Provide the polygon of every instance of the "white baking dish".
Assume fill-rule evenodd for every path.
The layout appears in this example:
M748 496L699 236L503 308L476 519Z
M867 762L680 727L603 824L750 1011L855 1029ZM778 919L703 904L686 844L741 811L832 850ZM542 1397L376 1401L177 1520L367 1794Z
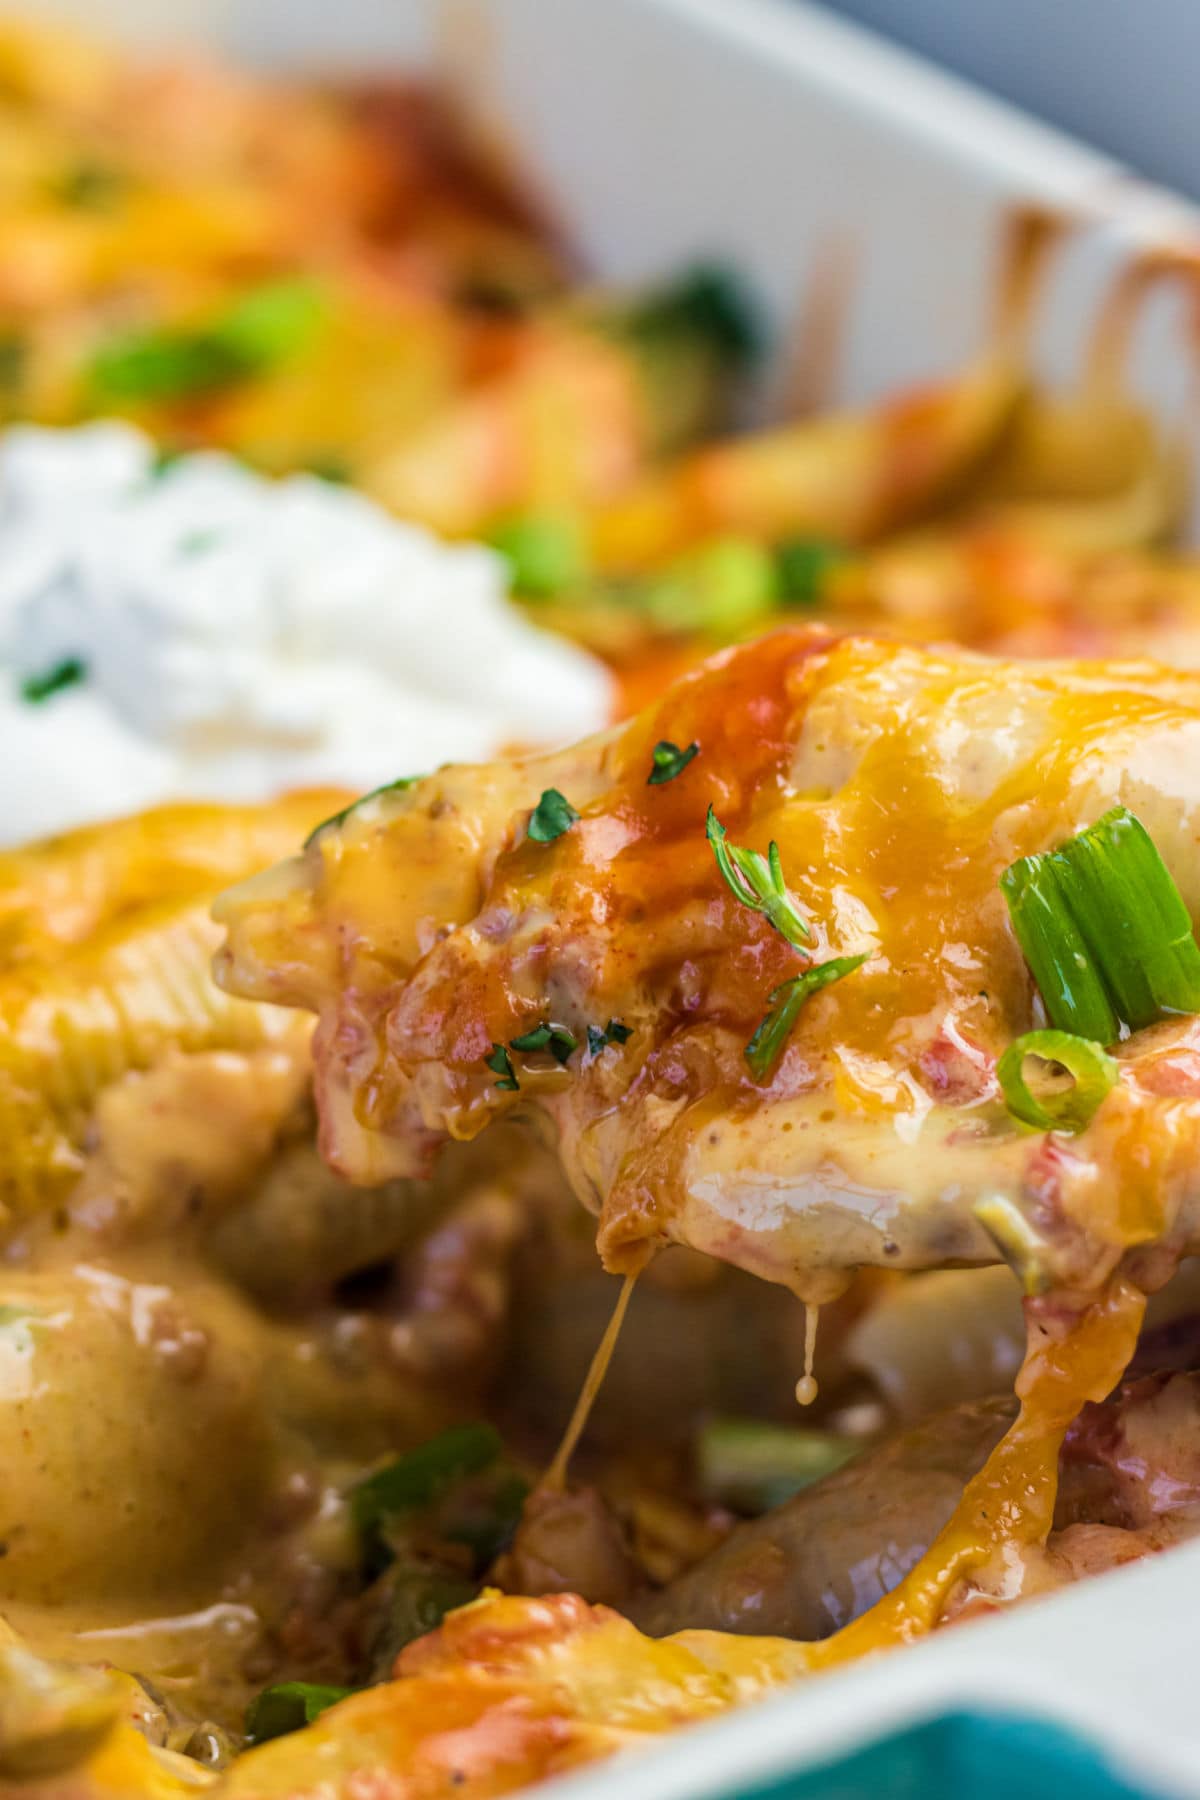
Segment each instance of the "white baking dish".
M825 371L828 398L861 398L903 381L952 370L987 342L997 265L1016 208L1039 204L1075 222L1039 300L1036 340L1040 372L1059 383L1072 381L1098 311L1120 273L1148 251L1200 242L1200 219L1180 200L1138 184L1115 165L810 7L767 0L337 0L107 0L107 29L202 39L267 64L356 64L439 59L547 195L601 274L639 278L703 253L729 257L751 277L781 334L830 262L847 272L844 334ZM1147 1791L1200 1795L1200 1711L1192 1697L1200 1615L1200 1544L985 1624L953 1631L906 1652L817 1682L668 1742L638 1763L588 1772L556 1787L563 1800L685 1800L753 1791L789 1774L795 1794L824 1793L798 1773L917 1720L966 1709L1040 1715L1080 1730ZM1134 343L1136 383L1162 412L1190 430L1194 403L1185 293L1165 286L1149 297ZM43 0L43 7L97 22L94 0ZM1012 1783L1039 1792L1013 1738ZM831 1782L839 1800L861 1791L847 1774ZM1076 1794L1094 1793L1081 1766Z

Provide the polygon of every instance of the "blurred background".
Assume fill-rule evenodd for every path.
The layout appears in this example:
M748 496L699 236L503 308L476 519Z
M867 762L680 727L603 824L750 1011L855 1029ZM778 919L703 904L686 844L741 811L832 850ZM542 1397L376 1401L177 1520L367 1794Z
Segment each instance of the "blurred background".
M1200 62L1200 7L1192 0L1054 0L970 0L960 5L941 0L831 0L831 10L880 32L1125 161L1147 177L1200 196L1200 140L1195 127L1195 71Z
M1031 5L729 0L348 0L335 11L299 0L108 0L99 21L83 0L42 0L0 30L0 677L0 766L40 772L1 791L0 843L185 795L255 802L301 782L359 791L444 762L562 741L643 705L712 650L795 616L1026 655L1107 647L1200 662L1200 580L1189 559L1194 399L1187 385L1194 304L1179 276L1200 230L1184 199L1127 179L1112 159L1194 189L1182 83L1200 21L1159 0L1131 15L1108 0L1035 18Z

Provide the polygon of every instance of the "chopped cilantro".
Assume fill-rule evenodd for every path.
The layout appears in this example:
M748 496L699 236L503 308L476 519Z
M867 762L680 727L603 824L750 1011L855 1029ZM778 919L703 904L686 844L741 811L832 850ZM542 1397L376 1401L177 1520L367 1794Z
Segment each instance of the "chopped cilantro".
M647 779L647 785L661 785L678 777L699 752L699 744L693 740L684 750L667 740L663 740L655 745L652 754L652 769Z
M516 1076L508 1049L503 1044L493 1043L491 1054L485 1060L485 1066L500 1077L495 1084L498 1089L506 1091L519 1091L519 1082Z
M310 832L304 841L303 848L307 849L319 836L327 830L339 827L351 814L371 800L389 793L405 791L426 778L422 774L408 777L402 777L368 791L346 807L322 821Z
M67 657L43 671L24 677L20 683L20 695L29 704L39 704L67 688L81 683L86 679L87 671L86 664L78 657Z
M510 1048L522 1052L550 1051L560 1065L565 1064L577 1046L577 1039L566 1027L546 1022L510 1040Z
M548 843L562 836L581 816L570 803L557 789L549 788L543 792L539 801L530 818L527 833L529 839L539 843Z

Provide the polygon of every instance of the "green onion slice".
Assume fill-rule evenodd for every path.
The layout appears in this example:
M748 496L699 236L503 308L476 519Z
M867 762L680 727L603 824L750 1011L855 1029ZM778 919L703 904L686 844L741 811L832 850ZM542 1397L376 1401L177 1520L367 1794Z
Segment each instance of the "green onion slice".
M869 952L840 957L812 967L776 988L769 997L769 1010L746 1046L745 1057L756 1079L762 1080L769 1074L785 1046L805 1003L812 994L853 972L866 960Z
M1082 832L1053 851L1019 859L1000 878L1015 931L1055 1027L1106 1046L1168 1014L1200 1013L1200 952L1185 903L1154 842L1140 821L1124 807L1115 807Z
M638 339L670 346L691 337L721 358L737 366L753 361L764 349L764 333L753 296L747 291L740 275L731 267L715 262L704 262L640 296L612 321L617 329Z
M647 785L661 785L678 777L699 752L699 744L694 741L682 749L668 740L662 740L655 745L652 754L652 768L647 780Z
M1040 1130L1083 1131L1118 1079L1118 1065L1100 1043L1055 1028L1028 1032L1010 1044L998 1062L997 1074L1009 1112L1022 1122ZM1025 1068L1030 1058L1062 1071L1039 1084L1037 1093L1030 1087Z
M975 1218L986 1231L1019 1281L1025 1295L1030 1297L1047 1292L1052 1284L1047 1267L1045 1242L1011 1198L1002 1194L990 1194L978 1200L972 1209Z
M305 349L327 314L327 296L319 283L306 276L288 276L249 290L222 314L213 328L215 334L250 372L260 372Z
M563 835L581 816L560 791L551 788L544 791L530 818L527 830L527 837L537 843L550 843Z
M511 517L496 524L489 534L489 542L508 562L513 590L526 598L538 600L549 599L582 585L589 575L589 559L584 530L580 521L568 515L550 514L525 514Z
M802 947L811 935L785 884L777 842L770 842L767 858L757 851L729 844L726 831L710 804L706 820L706 834L723 878L737 900L751 910L762 914L775 929L793 945Z
M711 539L676 559L669 566L639 585L638 605L661 630L680 633L703 632L721 639L733 638L765 623L777 600L775 563L770 551L753 539L729 535Z
M330 1707L349 1696L354 1689L293 1681L268 1686L251 1703L246 1714L246 1735L252 1745L291 1733L311 1723Z
M1120 1024L1093 954L1072 909L1068 898L1069 878L1050 854L1027 857L1006 870L1000 882L1019 944L1045 1003L1047 1013L1055 1026L1101 1044L1114 1043L1120 1035Z
M848 561L848 552L837 543L815 538L801 538L786 541L778 545L775 551L779 596L783 605L796 608L814 608L822 602L829 575Z
M321 287L306 277L284 278L248 291L213 321L191 328L153 328L125 333L101 346L93 357L89 375L93 398L99 404L175 402L218 391L267 371L304 349L325 315L326 301Z
M784 1425L750 1418L716 1418L701 1426L695 1445L697 1476L702 1493L710 1500L754 1515L769 1511L847 1462L862 1449L861 1442L817 1428Z
M610 1044L623 1045L632 1035L632 1028L615 1019L610 1019L606 1027L587 1026L587 1042L589 1053L594 1057Z
M359 1483L350 1493L351 1515L356 1528L364 1534L376 1529L388 1518L429 1506L452 1482L484 1470L500 1456L502 1447L498 1432L488 1423L474 1423L452 1428L395 1459Z

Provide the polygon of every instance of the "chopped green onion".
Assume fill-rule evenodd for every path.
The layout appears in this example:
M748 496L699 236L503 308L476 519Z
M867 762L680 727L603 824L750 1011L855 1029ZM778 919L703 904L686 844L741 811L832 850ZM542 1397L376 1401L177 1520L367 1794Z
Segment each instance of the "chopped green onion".
M1052 1282L1047 1266L1046 1244L1011 1198L998 1193L979 1199L972 1209L975 1218L990 1236L1006 1262L1016 1275L1025 1294L1031 1296L1047 1292Z
M400 778L375 788L364 794L343 809L319 823L308 835L304 841L303 848L307 849L322 833L341 826L352 814L370 801L389 793L405 791L426 778L422 774Z
M868 952L840 957L810 968L780 985L769 996L769 1010L749 1041L744 1054L754 1076L761 1081L768 1075L785 1047L805 1002L816 992L853 972L866 960Z
M185 557L199 556L218 546L223 538L222 532L214 528L192 531L180 539L177 546L178 554Z
M214 392L270 369L304 347L324 313L324 300L319 287L306 279L273 282L249 293L210 324L191 328L159 328L125 334L101 347L93 358L89 377L97 403L170 402Z
M10 399L14 397L23 384L29 360L29 345L27 340L14 332L0 332L0 395Z
M684 750L667 740L661 740L655 746L652 753L652 768L647 780L647 785L661 785L678 777L699 752L699 744L693 740Z
M1058 1029L1027 1032L1005 1050L996 1068L1008 1110L1018 1119L1038 1130L1083 1131L1118 1079L1118 1066L1101 1044ZM1061 1068L1068 1080L1051 1075L1048 1084L1040 1084L1037 1094L1031 1089L1024 1069L1029 1058Z
M737 900L751 910L762 914L787 941L802 948L812 934L789 894L783 875L778 845L772 841L765 859L760 852L728 844L726 831L710 804L706 819L706 834L722 876Z
M430 1505L452 1482L485 1469L501 1455L501 1440L494 1427L482 1422L452 1428L401 1456L358 1484L351 1492L351 1515L356 1528L364 1534L376 1529L388 1518Z
M863 1448L860 1442L817 1428L777 1425L760 1419L714 1419L700 1430L696 1444L697 1475L702 1493L708 1500L752 1514L765 1513L845 1464Z
M736 366L747 362L758 356L764 340L755 308L737 273L719 264L700 264L674 280L646 294L618 322L621 329L644 341L696 338Z
M1086 936L1095 943L1095 953L1120 1017L1135 1031L1167 1014L1200 1012L1200 952L1186 905L1155 844L1140 821L1124 807L1116 807L1056 854L1068 861L1078 886L1071 899Z
M426 1557L399 1555L388 1565L370 1596L370 1613L375 1613L377 1624L371 1638L367 1676L370 1683L389 1680L398 1654L410 1643L436 1629L448 1614L478 1597L479 1582L430 1561Z
M293 1681L267 1687L251 1703L246 1716L246 1734L250 1744L258 1744L291 1733L311 1723L330 1707L349 1696L354 1689Z
M840 545L821 539L797 539L778 545L775 552L778 596L783 605L800 608L815 607L823 599L827 579L831 572L848 560L847 553Z
M272 281L249 291L222 314L213 328L214 334L239 359L247 372L258 372L276 365L307 347L326 312L326 297L318 283L304 276Z
M512 586L515 592L529 599L548 599L582 584L589 574L590 566L585 536L581 523L568 515L548 514L528 514L511 518L495 525L489 534L489 541L509 564Z
M520 1084L516 1076L508 1049L503 1044L494 1043L490 1054L485 1059L485 1066L500 1077L495 1084L497 1089L505 1091L519 1091Z
M1120 1025L1088 944L1070 906L1065 884L1070 878L1047 854L1023 859L1006 870L1000 881L1017 939L1054 1025L1105 1045L1114 1042L1120 1034Z
M149 477L152 482L159 480L168 474L190 454L188 450L177 445L160 444L155 451Z
M1153 840L1134 814L1120 806L1053 851L1020 859L1002 874L1001 883L1015 930L1054 1026L1105 1045L1166 1015L1200 1012L1200 952L1185 903Z
M510 1040L510 1048L522 1052L549 1050L560 1065L565 1064L577 1046L577 1039L566 1027L546 1022Z
M109 164L85 160L67 168L50 186L52 196L63 204L80 210L101 212L111 210L125 195L130 185L128 175Z
M440 1510L437 1528L446 1541L469 1549L473 1568L482 1573L511 1542L520 1523L524 1506L530 1490L528 1481L518 1470L500 1460L484 1481L466 1486L451 1494Z
M778 596L775 565L769 550L755 540L731 535L713 539L684 555L639 590L638 603L658 627L671 632L704 632L719 638L733 637L763 622L774 607Z
M527 837L537 843L552 842L565 833L581 816L565 797L557 789L551 788L544 791L530 818L527 830Z
M95 404L102 405L176 401L221 390L244 378L248 372L240 358L214 332L160 329L126 334L102 346L92 359L89 377Z
M306 457L304 465L308 473L329 484L339 486L348 485L352 480L353 474L352 465L346 456L337 451L314 451Z
M632 1028L615 1019L611 1019L604 1029L594 1026L587 1026L587 1041L590 1054L595 1057L609 1044L623 1045L632 1035Z
M39 673L23 678L20 683L20 692L22 699L31 704L39 704L67 688L82 683L87 677L87 665L78 657L68 657Z

